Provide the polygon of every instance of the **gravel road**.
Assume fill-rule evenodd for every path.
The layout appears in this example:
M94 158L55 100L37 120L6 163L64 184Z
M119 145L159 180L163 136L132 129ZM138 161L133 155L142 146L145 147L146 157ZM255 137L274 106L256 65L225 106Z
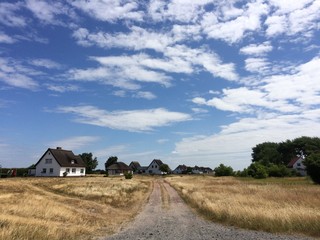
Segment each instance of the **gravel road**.
M149 239L169 239L171 240L178 239L202 240L206 239L227 240L231 239L248 240L250 239L255 240L268 240L272 239L287 240L293 240L312 239L310 238L298 237L292 236L278 235L262 232L252 231L239 229L232 227L228 227L205 220L193 213L171 186L162 180L155 180L153 186L154 184L153 192L151 193L149 201L145 207L137 217L129 224L121 229L119 233L103 239L106 240L117 240L132 239L136 240Z

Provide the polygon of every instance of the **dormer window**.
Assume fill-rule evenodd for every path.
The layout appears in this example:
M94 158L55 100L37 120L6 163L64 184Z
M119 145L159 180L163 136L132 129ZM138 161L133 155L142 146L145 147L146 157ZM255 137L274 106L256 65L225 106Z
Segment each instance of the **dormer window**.
M75 164L75 160L71 160L71 164Z

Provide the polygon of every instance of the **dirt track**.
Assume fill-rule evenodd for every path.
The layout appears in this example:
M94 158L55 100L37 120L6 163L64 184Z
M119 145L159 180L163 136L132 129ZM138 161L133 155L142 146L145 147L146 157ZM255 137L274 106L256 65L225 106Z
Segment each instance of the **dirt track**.
M250 239L254 240L261 239L275 239L286 240L311 239L309 238L277 235L261 232L251 231L239 229L232 227L226 227L203 219L194 214L170 185L161 180L159 180L154 182L154 188L148 203L139 215L127 226L120 230L120 232L110 237L103 239L107 240L140 239L168 239L172 240L177 239L188 239L192 240L213 239L219 240L236 239L245 240Z

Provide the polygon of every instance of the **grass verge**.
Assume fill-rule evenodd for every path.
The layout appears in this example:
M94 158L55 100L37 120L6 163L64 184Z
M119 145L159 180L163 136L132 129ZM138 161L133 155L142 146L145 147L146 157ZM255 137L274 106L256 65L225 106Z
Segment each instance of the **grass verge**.
M121 178L88 177L80 178L22 178L0 179L0 239L16 240L47 239L57 240L64 239L93 239L99 236L111 234L115 232L121 224L128 221L136 215L146 201L151 191L151 178L136 176L132 179L128 180Z
M194 208L202 215L209 219L222 223L249 229L266 231L276 233L302 234L315 237L320 237L320 187L312 184L302 178L294 179L272 179L252 181L248 179L246 180L229 177L220 178L209 176L185 176L181 177L169 177L165 179L177 190L184 200Z

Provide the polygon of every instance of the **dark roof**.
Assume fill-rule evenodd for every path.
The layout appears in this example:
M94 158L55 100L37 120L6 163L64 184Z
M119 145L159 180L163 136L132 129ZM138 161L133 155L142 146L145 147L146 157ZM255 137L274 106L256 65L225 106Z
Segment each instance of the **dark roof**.
M134 169L138 169L142 167L141 166L139 162L137 161L133 161L128 165L130 166L134 168Z
M122 162L117 162L113 164L108 167L107 170L131 170L129 171L133 170L126 164Z
M162 161L158 159L154 159L149 165L147 168L150 168L151 164L154 162L159 166L160 166L164 163Z
M186 171L188 167L185 165L179 165L178 168L177 166L175 170L179 170L177 169L181 170Z
M288 164L287 167L291 168L290 167L292 168L293 166L301 157L297 157L299 156L295 157L292 159L291 160Z
M55 149L49 148L48 149L39 160L36 164L37 165L47 153L49 150L50 152L61 167L86 167L85 163L84 162L80 156L76 155L70 150L64 150L60 148Z

